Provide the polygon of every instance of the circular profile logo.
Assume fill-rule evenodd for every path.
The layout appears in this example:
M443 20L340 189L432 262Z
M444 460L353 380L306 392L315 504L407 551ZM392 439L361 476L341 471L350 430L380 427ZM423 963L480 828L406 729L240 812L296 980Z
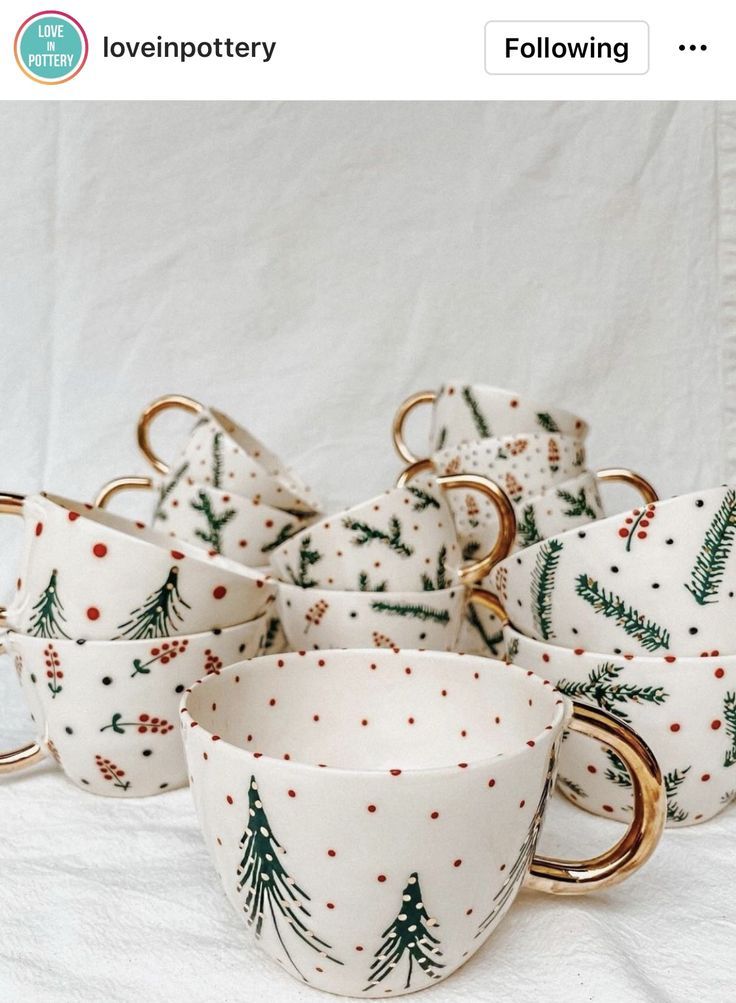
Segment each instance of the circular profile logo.
M82 25L70 15L54 10L47 10L31 15L19 28L15 38L14 49L16 61L21 70L30 78L40 83L51 85L66 82L78 74L86 61L88 53L88 40Z

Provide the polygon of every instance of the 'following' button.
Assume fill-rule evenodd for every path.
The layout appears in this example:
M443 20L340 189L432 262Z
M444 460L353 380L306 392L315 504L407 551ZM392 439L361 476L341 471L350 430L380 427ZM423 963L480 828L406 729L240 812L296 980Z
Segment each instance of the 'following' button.
M649 25L643 21L489 21L485 26L485 69L490 74L645 74L649 67Z

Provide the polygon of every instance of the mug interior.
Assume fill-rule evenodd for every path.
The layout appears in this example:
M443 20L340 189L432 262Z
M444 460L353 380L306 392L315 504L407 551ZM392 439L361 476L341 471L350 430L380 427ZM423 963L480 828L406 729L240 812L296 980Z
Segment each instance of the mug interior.
M357 771L428 770L455 768L523 752L537 743L543 733L561 724L567 703L547 682L530 672L490 660L451 653L385 650L330 650L262 657L230 667L218 676L199 681L184 701L185 714L197 725L235 747L255 755L288 760L305 766Z

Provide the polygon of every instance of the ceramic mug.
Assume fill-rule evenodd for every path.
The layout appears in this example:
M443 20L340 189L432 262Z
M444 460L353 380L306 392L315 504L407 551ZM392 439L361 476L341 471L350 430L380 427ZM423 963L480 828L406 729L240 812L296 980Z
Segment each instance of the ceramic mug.
M267 565L270 553L297 532L310 524L315 517L301 516L281 510L244 496L222 491L194 481L180 469L174 476L158 486L156 504L151 522L153 528L251 567ZM102 488L95 501L96 506L105 508L113 496L121 491L133 489L153 490L155 486L153 479L146 477L123 477L111 481Z
M411 486L391 489L376 497L333 515L303 530L270 554L271 564L279 579L306 588L366 591L421 591L430 588L443 588L462 581L471 582L482 576L509 551L516 531L513 508L501 490L484 478L470 476L437 477L433 490ZM450 512L439 488L449 490L478 490L498 514L499 532L485 555L462 568L456 532Z
M466 589L461 586L421 592L393 592L343 591L309 588L279 583L277 602L278 615L292 650L332 648L419 648L450 651L455 649L466 607L483 607L487 594L481 589Z
M275 587L257 572L206 552L94 507L54 495L42 494L25 497L0 493L0 513L24 517L24 555L16 594L8 610L0 611L0 624L46 639L77 639L99 640L147 638L197 632L247 621L261 613L275 594Z
M255 498L269 505L304 515L319 514L320 504L309 488L254 436L221 411L206 407L197 401L181 395L165 395L148 405L139 419L137 433L139 446L146 459L158 473L168 475L185 469L195 481L223 490ZM198 417L177 459L170 465L155 453L150 442L150 426L156 416L169 409L181 409Z
M222 671L222 667L263 652L271 618L267 612L254 620L220 630L156 639L82 642L36 637L7 630L1 637L1 651L14 657L16 670L36 727L37 741L12 752L0 755L0 774L28 766L51 754L72 782L91 793L123 797L147 796L185 785L188 777L179 733L178 708L183 690L201 676Z
M664 796L657 764L638 736L600 709L574 706L537 675L497 662L449 653L381 650L295 653L257 659L196 683L182 703L182 728L195 806L206 843L229 899L259 943L289 973L319 990L366 999L406 994L440 982L472 956L498 924L522 885L558 893L579 893L622 881L648 858L662 833ZM591 861L560 861L534 855L556 769L555 758L565 727L612 743L631 769L638 800L630 828L614 848Z
M400 457L409 465L448 446L456 446L469 441L534 431L561 434L582 441L588 433L588 425L582 418L570 412L531 400L507 390L480 384L471 384L453 380L443 385L439 390L421 391L410 396L400 405L394 418L392 431L394 445ZM432 422L429 448L422 457L414 455L404 440L404 424L409 414L422 404L432 404Z
M722 487L660 501L554 536L499 563L492 574L492 590L498 593L514 626L528 636L570 647L580 647L613 653L697 655L703 650L736 651L736 564L729 560L736 536L736 487Z
M706 654L696 657L629 656L617 659L609 654L561 647L531 639L506 625L507 660L524 668L544 673L564 695L609 711L640 734L653 751L662 770L667 798L667 826L684 826L696 824L716 816L736 795L736 656ZM561 790L578 805L598 815L629 821L633 808L631 778L617 755L605 746L572 733L561 747L558 782Z

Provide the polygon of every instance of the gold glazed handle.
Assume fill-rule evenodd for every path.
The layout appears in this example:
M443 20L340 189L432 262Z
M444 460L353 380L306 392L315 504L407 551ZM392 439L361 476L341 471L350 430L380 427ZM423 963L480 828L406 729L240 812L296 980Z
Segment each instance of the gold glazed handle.
M162 412L171 409L180 409L193 414L198 414L205 410L204 405L194 399L181 395L172 394L160 397L149 404L142 413L139 419L137 427L137 436L138 446L147 460L158 473L168 474L171 466L164 461L154 452L150 443L150 427L154 418Z
M625 764L631 777L634 802L633 818L623 837L610 849L590 859L574 861L534 855L525 885L539 891L565 895L580 894L612 886L623 881L647 861L656 847L664 828L666 813L666 797L660 768L650 748L634 731L611 714L596 707L573 703L573 716L568 725L570 730L589 737L612 748Z
M626 468L607 468L595 472L596 479L601 482L621 482L629 485L639 492L645 504L650 504L659 500L658 494L650 482L637 473Z
M392 430L393 444L399 456L410 465L417 462L418 458L414 456L406 444L404 438L404 428L405 422L410 412L420 405L426 403L434 403L437 397L437 391L420 391L411 395L399 406L393 419Z
M129 476L114 479L105 484L100 490L93 503L95 507L106 508L108 503L113 496L123 491L134 489L149 490L154 487L153 479L149 477L143 477Z
M25 496L6 493L0 493L0 514L19 516L23 516L23 507ZM7 611L4 606L0 606L0 628L8 626L7 621Z
M33 742L8 752L0 753L0 774L14 772L31 766L45 758L46 753L38 743ZM15 514L4 507L7 503L7 499L19 497L10 495L0 495L0 512ZM4 645L0 639L0 655L7 654Z
M517 532L515 511L506 494L493 482L477 474L437 475L436 482L445 490L461 489L477 491L490 500L497 512L499 523L499 532L493 547L484 557L460 569L459 576L463 584L471 585L485 577L494 566L508 555L513 545ZM433 464L430 459L415 461L401 473L396 483L396 487L403 487L418 474L433 470Z
M490 611L500 622L501 626L506 626L509 622L508 616L501 602L496 595L485 589L475 587L470 592L468 598L468 603L477 603Z

